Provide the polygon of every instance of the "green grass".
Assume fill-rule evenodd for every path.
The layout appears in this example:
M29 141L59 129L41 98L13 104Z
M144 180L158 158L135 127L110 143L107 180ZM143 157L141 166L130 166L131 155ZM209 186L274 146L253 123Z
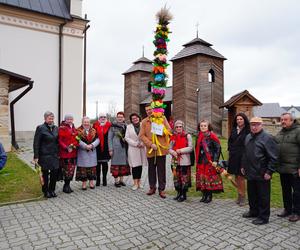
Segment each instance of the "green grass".
M271 192L271 206L274 207L283 207L282 198L281 186L280 181L279 174L275 173L276 174L273 174L271 185L272 185ZM236 189L231 183L229 180L223 177L223 181L224 191L223 193L214 194L214 197L220 199L236 199L237 197L237 193ZM196 191L195 184L195 165L192 169L192 186L189 190L188 194L187 195L191 197L199 197L199 199L202 195L200 191ZM222 151L225 159L228 159L227 143L227 139L220 138L222 139L221 140ZM171 191L173 192L168 192L174 196L175 192L176 191Z
M19 202L17 201L32 199L40 197L42 194L38 175L31 169L13 153L8 153L8 159L6 165L0 172L0 205L4 203Z

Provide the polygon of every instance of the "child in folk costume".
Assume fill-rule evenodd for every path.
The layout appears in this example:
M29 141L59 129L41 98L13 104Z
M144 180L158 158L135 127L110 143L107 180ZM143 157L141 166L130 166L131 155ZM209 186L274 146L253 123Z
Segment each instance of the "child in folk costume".
M196 191L202 191L203 196L200 202L208 203L212 201L212 192L222 192L223 190L222 178L217 172L214 166L218 160L221 150L220 142L216 134L213 133L211 127L210 123L206 120L202 120L199 125L200 126L200 130L197 141L196 146Z
M184 124L181 120L177 120L174 125L174 129L175 129L174 133L171 138L169 152L172 156L173 168L177 169L172 169L174 177L174 186L177 192L177 196L173 199L181 202L186 200L186 194L190 186L191 188L191 158L190 156L193 151L192 137L184 131Z

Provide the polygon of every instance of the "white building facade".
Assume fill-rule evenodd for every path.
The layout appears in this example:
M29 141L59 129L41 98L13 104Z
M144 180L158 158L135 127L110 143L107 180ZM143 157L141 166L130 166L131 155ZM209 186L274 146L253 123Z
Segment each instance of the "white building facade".
M14 115L17 140L32 136L37 125L43 123L43 113L48 110L54 112L56 119L56 124L63 119L65 113L74 115L76 125L79 125L83 112L83 74L84 44L84 31L88 20L82 19L82 0L57 0L60 4L56 6L50 6L54 2L45 0L39 2L43 2L44 6L16 6L9 4L4 4L0 1L0 68L29 77L34 81L33 88L14 105L15 115ZM25 88L11 92L9 95L9 102L15 99Z

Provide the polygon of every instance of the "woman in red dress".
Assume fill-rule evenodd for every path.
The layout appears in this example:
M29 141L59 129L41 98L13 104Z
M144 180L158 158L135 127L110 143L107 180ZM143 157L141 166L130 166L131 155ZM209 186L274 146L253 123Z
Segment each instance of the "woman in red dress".
M196 147L196 191L202 191L203 196L200 202L208 203L212 201L212 192L222 192L223 190L222 178L217 172L214 166L218 160L221 150L220 142L216 134L213 133L211 127L210 123L206 120L202 120L199 125L200 129L198 136Z
M73 123L73 115L65 115L65 119L61 122L58 133L59 147L60 168L61 168L63 178L65 183L63 187L63 192L68 193L74 192L73 191L70 186L70 183L73 178L74 172L76 167L77 151L77 147L79 144L76 138L77 134L77 131Z

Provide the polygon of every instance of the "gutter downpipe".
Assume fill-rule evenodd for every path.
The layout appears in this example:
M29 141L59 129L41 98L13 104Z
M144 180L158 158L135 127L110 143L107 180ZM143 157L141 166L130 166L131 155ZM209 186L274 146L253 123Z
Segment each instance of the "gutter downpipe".
M11 142L12 146L16 149L19 149L19 147L16 141L15 128L14 110L14 104L18 101L27 93L33 88L33 81L31 81L27 84L30 85L19 95L10 103L10 111L11 129Z
M67 23L67 20L65 20L64 23L60 24L59 27L59 80L58 97L58 124L60 124L61 120L61 112L62 94L62 48L63 50L62 46L63 28Z
M83 29L84 39L84 59L83 76L83 116L86 116L86 59L87 43L87 31L90 27L90 25L86 25L84 31ZM85 19L87 19L87 14L85 14Z

